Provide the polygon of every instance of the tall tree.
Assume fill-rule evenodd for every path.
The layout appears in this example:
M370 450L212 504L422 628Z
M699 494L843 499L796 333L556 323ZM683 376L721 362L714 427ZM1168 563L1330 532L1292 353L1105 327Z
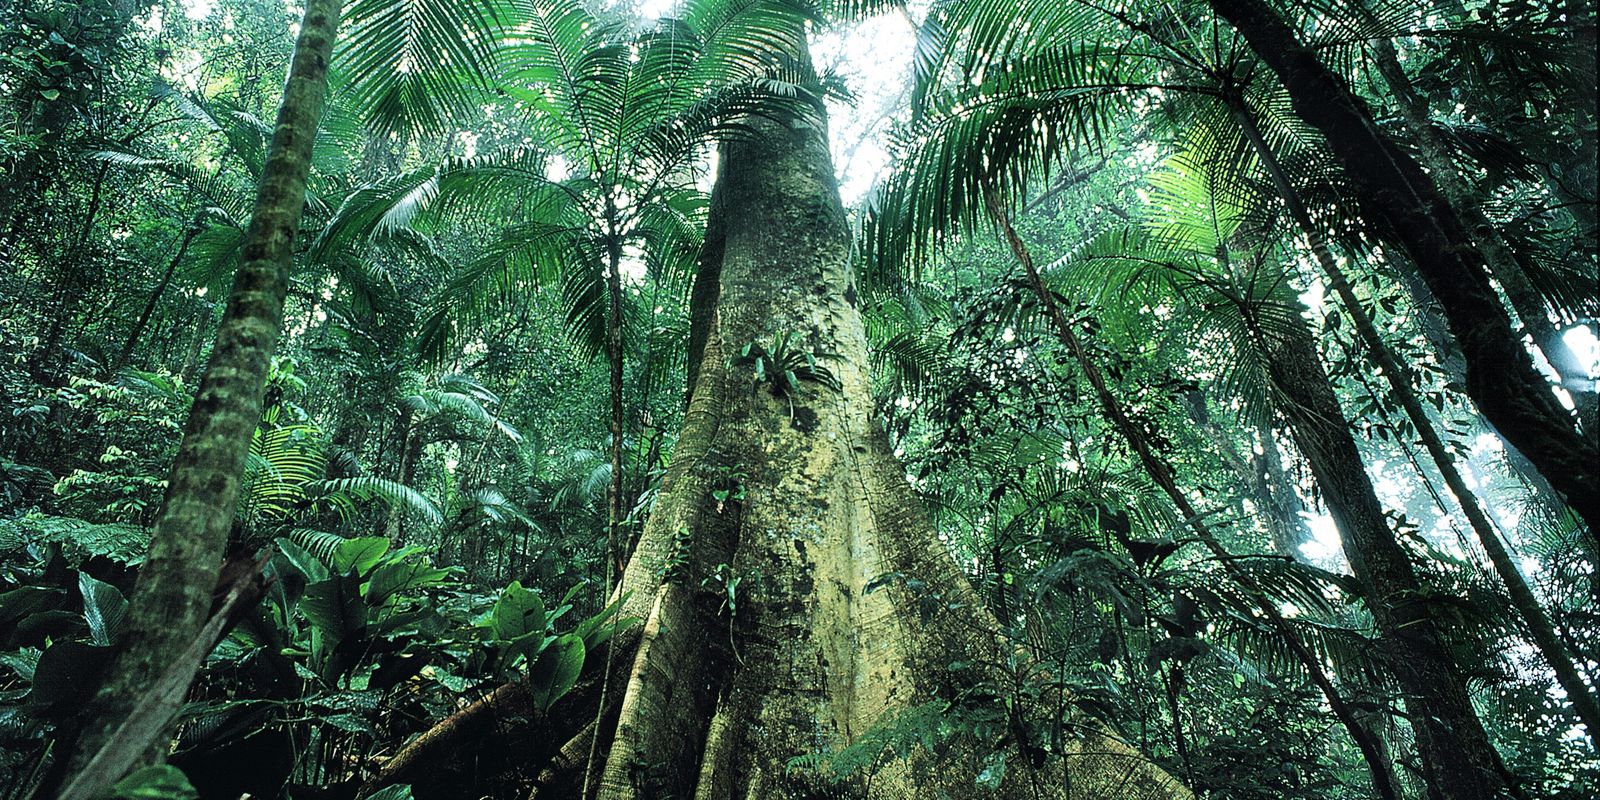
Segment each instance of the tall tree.
M1234 26L1285 85L1297 114L1321 132L1354 184L1362 213L1406 251L1444 310L1468 365L1468 393L1513 446L1527 456L1596 534L1600 529L1600 494L1592 490L1600 481L1600 441L1577 432L1572 415L1558 403L1547 380L1535 369L1530 354L1513 332L1510 319L1491 285L1483 257L1475 246L1469 227L1414 158L1399 147L1379 127L1365 103L1300 38L1274 9L1261 0L1211 0L1211 7Z
M829 155L821 88L808 58L801 10L786 3L692 4L711 21L739 11L747 49L771 77L766 85L798 92L802 100L741 119L737 134L722 146L708 232L692 294L691 399L668 473L617 589L624 615L644 619L642 633L616 642L618 687L594 720L566 745L535 791L538 796L792 796L833 782L833 776L791 769L790 760L923 720L929 708L968 719L1011 679L1004 666L1016 658L937 539L872 413L865 340L850 266L851 241ZM1074 797L1172 798L1188 796L1183 788L1099 723L1075 713L1060 739L1039 742L1019 728L1006 746L1052 767L1007 771L1005 794L1022 793L1045 781L1043 797L1063 794L1062 777L1070 778ZM984 767L987 746L958 725L955 746L883 763L872 752L873 776L840 772L880 797L932 797L967 793ZM510 688L440 730L454 730L516 699Z
M329 61L340 16L340 0L308 0L233 288L168 481L168 489L129 610L127 646L114 657L92 713L69 753L59 756L71 775L60 795L64 798L95 798L142 760L165 752L163 737L199 665L219 633L208 622L253 431L259 423L266 380L281 327L296 234L304 205L313 143L327 94Z
M1406 692L1430 789L1446 798L1486 798L1513 786L1477 716L1434 609L1421 600L1423 586L1388 523L1295 298L1265 253L1253 253L1247 266L1229 263L1240 212L1218 212L1213 183L1200 167L1179 171L1178 182L1192 181L1201 188L1164 208L1182 254L1157 250L1142 254L1127 238L1108 237L1109 260L1126 259L1132 276L1175 270L1183 283L1206 294L1203 308L1233 308L1206 314L1232 320L1242 361L1248 353L1263 366L1261 381L1269 386L1339 528L1344 546L1381 633L1390 665ZM946 226L986 207L1001 227L1060 336L1084 367L1115 428L1128 440L1149 474L1187 518L1198 514L1174 484L1170 469L1153 456L1083 354L1005 215L1002 196L1020 196L1028 177L1045 168L1105 112L1105 99L1149 86L1129 77L1096 46L1047 39L1040 43L1022 42L1003 59L987 61L981 53L950 95L930 104L922 129L935 132L915 141L906 172L882 201L880 247L893 256L939 238ZM1210 215L1201 236L1189 242L1177 220L1196 207ZM1171 80L1162 90L1212 98L1221 91ZM1204 78L1217 79L1210 65L1180 52ZM1352 718L1349 728L1359 741L1364 733ZM1380 776L1375 748L1366 748ZM1092 242L1077 255L1098 250Z
M662 790L705 797L794 795L808 782L786 765L790 758L825 745L841 746L931 701L956 701L996 679L1007 649L951 559L940 551L882 431L872 424L864 339L849 267L850 241L827 148L825 115L819 106L811 115L749 120L751 134L724 146L713 201L712 231L695 296L707 304L693 395L671 470L621 585L626 609L646 620L616 719L597 734L610 740L597 793L604 798L640 797ZM1089 719L1078 719L1069 740L1052 744L1076 797L1156 798L1186 795L1174 781ZM867 783L874 797L929 797L967 792L980 766L973 742L967 740L941 756L926 752L887 766ZM791 18L773 41L773 57L811 72L799 18ZM1032 789L1029 770L1016 770L1005 779L1006 794ZM1058 776L1044 789L1049 797L1063 791Z

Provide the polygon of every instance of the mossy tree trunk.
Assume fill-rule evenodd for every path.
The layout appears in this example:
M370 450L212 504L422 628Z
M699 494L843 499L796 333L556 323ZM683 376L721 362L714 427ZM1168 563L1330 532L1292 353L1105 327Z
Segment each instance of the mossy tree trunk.
M206 631L252 435L260 419L265 382L282 323L295 237L303 208L313 144L326 97L328 64L340 14L340 0L308 0L234 285L168 481L168 489L129 608L128 627L86 724L71 753L62 755L79 774L72 785L85 788L75 796L92 797L122 776L119 772L99 770L91 760L104 749L128 748L126 726L145 721L159 734L178 709L190 680L210 647L196 645Z
M619 684L620 708L597 725L602 757L589 781L582 774L537 790L537 796L575 797L586 784L597 797L809 797L813 780L788 768L790 758L838 747L930 701L969 701L998 686L1013 652L934 532L881 430L873 424L865 339L849 268L851 239L837 191L821 112L783 119L750 119L751 133L723 146L706 251L695 291L694 378L683 431L659 499L620 583L626 613L646 620ZM1189 792L1090 719L1075 719L1061 741L1032 744L1045 767L1009 769L1001 794L1083 798L1182 798ZM906 760L885 759L857 788L863 797L906 798L971 795L986 752L1001 743L968 741ZM740 356L753 343L770 359L764 380ZM796 367L793 384L781 375L786 350L790 367L813 355L819 370ZM797 24L789 47L806 52Z

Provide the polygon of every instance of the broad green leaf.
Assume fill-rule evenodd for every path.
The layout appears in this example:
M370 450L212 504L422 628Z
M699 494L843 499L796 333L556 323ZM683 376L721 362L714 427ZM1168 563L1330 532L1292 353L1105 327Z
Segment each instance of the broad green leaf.
M325 635L331 648L351 634L360 632L367 626L367 607L361 598L356 583L345 577L333 576L308 586L299 608L313 626Z
M584 664L586 652L582 639L574 634L568 634L559 638L550 646L544 649L530 671L530 683L533 704L546 710L575 686Z
M369 605L379 606L395 595L405 592L442 585L448 581L451 571L441 568L436 568L420 560L408 559L404 561L387 561L374 569L366 587L366 600Z
M79 572L79 588L83 598L85 618L89 628L93 645L110 646L125 622L128 602L116 587L96 579L86 573Z
M584 620L578 624L573 633L581 638L587 648L592 650L619 631L627 628L638 622L638 618L628 617L620 617L613 619L620 610L622 602L628 597L626 593L600 612Z
M491 630L496 640L513 641L531 633L542 635L547 623L544 603L535 592L522 586L519 581L513 581L502 593L496 603L490 618Z
M299 571L309 583L325 580L330 574L321 561L303 548L289 539L279 537L276 541L280 552L293 568Z
M390 636L397 631L420 628L419 623L439 619L438 612L429 605L400 613L380 613L372 626L372 636Z
M166 764L145 767L135 771L114 786L112 790L114 797L127 800L192 800L200 795L181 770Z
M20 650L0 653L0 665L9 668L25 681L32 682L34 678L35 670L43 652L37 648L25 648Z
M0 629L8 629L30 616L55 606L61 594L59 590L36 586L23 586L0 595Z
M61 716L69 716L81 710L92 696L84 688L98 685L111 654L110 648L94 646L80 641L66 639L53 642L41 655L36 665L29 704L41 710L41 715L52 719Z
M346 732L364 734L368 736L374 736L375 732L371 724L361 716L353 713L342 713L323 716L321 720L322 723Z
M360 537L347 540L340 545L335 552L332 560L335 571L343 574L353 572L359 575L364 575L378 564L390 547L389 539L382 537Z

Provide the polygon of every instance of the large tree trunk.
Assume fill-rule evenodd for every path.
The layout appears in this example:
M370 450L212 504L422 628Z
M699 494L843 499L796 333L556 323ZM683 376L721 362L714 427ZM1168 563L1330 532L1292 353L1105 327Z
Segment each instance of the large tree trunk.
M711 313L697 314L698 367L683 431L659 500L620 584L626 613L646 620L623 687L618 718L601 726L604 756L592 788L599 798L653 797L754 798L805 796L815 779L787 767L793 757L842 746L928 702L984 703L1012 652L929 524L882 432L872 424L865 339L849 273L850 245L820 114L785 120L751 119L752 134L724 146L714 199L712 237L695 296ZM1173 798L1189 796L1174 780L1087 718L1074 720L1064 741L1024 745L1059 749L1038 771L1017 765L1007 773L1002 796L1043 789L1042 797ZM884 759L869 782L871 798L970 796L986 745L959 740L937 755L922 750L910 759ZM747 344L775 350L774 336L790 333L789 351L814 353L838 384L819 374L792 386L759 379L752 365L736 363ZM571 796L579 787L549 786L540 796ZM805 53L797 28L792 52Z
M1419 164L1381 132L1365 103L1304 44L1278 14L1262 0L1209 0L1218 14L1229 21L1285 84L1297 114L1323 134L1353 183L1363 214L1408 253L1443 308L1468 364L1467 392L1512 445L1529 458L1594 531L1600 530L1600 494L1593 490L1600 481L1600 445L1578 434L1572 416L1557 402L1548 382L1535 369L1530 355L1512 331L1510 319L1494 291L1467 226Z
M313 141L326 96L328 63L340 13L340 0L308 0L241 260L225 315L169 477L169 486L131 602L124 646L112 661L91 717L71 753L61 755L79 774L64 796L96 798L149 750L180 706L184 692L209 647L197 647L211 607L252 434L260 418L265 379L281 328L294 242L303 207ZM144 742L129 741L126 726L148 722L156 736ZM149 690L177 685L177 693L156 700ZM104 752L120 752L118 768L106 768Z

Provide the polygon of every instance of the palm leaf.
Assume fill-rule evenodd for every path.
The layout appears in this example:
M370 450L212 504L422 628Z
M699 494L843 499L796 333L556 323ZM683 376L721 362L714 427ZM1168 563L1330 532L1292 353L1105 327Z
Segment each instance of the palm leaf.
M491 85L497 46L507 31L536 9L512 0L489 0L481 2L452 2L448 0L355 0L346 12L342 39L334 58L349 95L357 106L364 109L371 126L378 132L414 131L432 135L447 133L450 124L474 116L476 102Z

